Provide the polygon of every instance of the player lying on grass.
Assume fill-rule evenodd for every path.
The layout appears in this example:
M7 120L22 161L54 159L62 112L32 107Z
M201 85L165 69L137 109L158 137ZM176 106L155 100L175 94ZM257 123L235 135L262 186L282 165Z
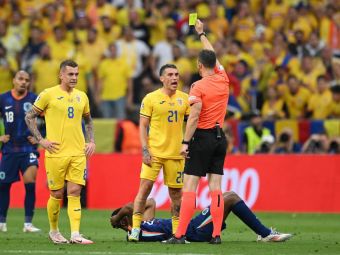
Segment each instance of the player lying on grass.
M262 224L239 196L233 192L223 192L224 204L224 214L222 228L223 231L226 227L225 221L231 211L232 212L258 235L257 241L270 242L282 242L287 240L292 237L292 234L279 233L273 229L269 229ZM166 240L172 236L172 224L171 219L159 219L155 218L155 212L156 204L154 199L148 199L146 205L143 221L141 225L141 229L139 241L162 241ZM198 215L191 220L186 233L186 240L193 242L208 242L211 240L213 229L213 225L209 207L207 207ZM128 232L131 230L133 209L133 203L131 202L124 206L113 211L111 218L111 224L113 228L119 228Z

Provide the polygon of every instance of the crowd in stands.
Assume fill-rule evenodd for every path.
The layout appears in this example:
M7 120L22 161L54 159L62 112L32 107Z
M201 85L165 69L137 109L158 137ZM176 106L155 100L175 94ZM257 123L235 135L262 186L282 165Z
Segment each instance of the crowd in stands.
M173 63L178 67L181 79L179 89L188 92L191 83L200 78L196 67L197 55L202 46L192 27L188 26L188 13L196 12L205 25L205 30L230 78L230 93L228 118L240 120L251 120L256 111L264 121L274 121L280 119L310 120L340 119L340 2L336 0L181 0L174 1L154 0L0 0L0 94L12 88L12 74L19 69L25 69L33 75L31 90L37 93L58 83L59 62L70 57L79 64L80 74L77 88L88 93L93 117L125 119L132 113L138 113L140 103L145 94L159 87L159 67L166 63ZM323 133L317 138L312 136L309 143L298 148L287 137L288 132L276 137L260 137L260 141L267 139L269 146L264 144L251 150L280 153L288 151L317 151L314 141L323 144ZM334 151L335 143L339 147L338 137L327 137L325 151ZM250 153L249 144L232 150ZM246 130L243 141L249 141Z

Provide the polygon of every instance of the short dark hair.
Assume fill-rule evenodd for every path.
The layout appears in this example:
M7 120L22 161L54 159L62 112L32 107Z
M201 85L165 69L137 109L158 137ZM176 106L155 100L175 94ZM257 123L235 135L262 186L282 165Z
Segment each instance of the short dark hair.
M117 215L119 213L122 208L121 206L120 208L118 208L112 212L111 217Z
M320 80L327 80L325 75L319 75L317 78L317 82L320 82Z
M64 69L67 65L68 66L75 68L73 67L78 67L78 65L75 61L71 60L63 60L65 61L61 62L60 66L60 70Z
M210 50L205 49L201 50L198 56L198 61L206 68L211 68L209 69L215 68L216 64L216 56L215 52L211 50Z
M166 64L164 65L160 68L159 75L162 76L165 70L169 68L172 68L177 69L176 65L172 64Z
M330 89L332 93L336 94L340 94L340 84L337 84L332 86L331 87Z

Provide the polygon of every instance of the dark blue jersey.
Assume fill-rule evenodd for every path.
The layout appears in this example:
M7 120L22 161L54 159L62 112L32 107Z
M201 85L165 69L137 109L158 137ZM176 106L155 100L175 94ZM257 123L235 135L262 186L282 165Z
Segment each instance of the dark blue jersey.
M211 239L213 231L213 227L212 220L210 212L210 207L204 209L201 213L191 220L187 229L186 236L186 240L193 242L207 242ZM155 219L148 221L143 221L141 225L141 231L139 240L147 242L148 241L161 241L166 240L172 236L172 223L171 219ZM222 230L226 228L226 224L223 222Z
M28 141L27 137L31 135L31 134L25 122L25 116L26 112L30 110L37 96L30 92L23 98L19 99L14 98L11 91L8 91L0 96L0 112L4 120L5 134L10 135L10 140L6 143L2 145L2 153L28 152L32 152L36 151L37 147L33 145Z

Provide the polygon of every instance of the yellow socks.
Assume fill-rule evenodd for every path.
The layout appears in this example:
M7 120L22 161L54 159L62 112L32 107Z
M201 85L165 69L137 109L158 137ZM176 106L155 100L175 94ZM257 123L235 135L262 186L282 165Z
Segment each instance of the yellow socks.
M143 218L143 214L141 213L134 213L132 217L132 227L135 228L140 228L141 223Z
M58 223L60 211L60 203L61 199L57 199L51 196L50 195L47 205L47 210L50 227L50 231L54 231L58 230Z
M68 213L70 224L71 229L71 233L76 232L78 232L79 234L81 215L81 211L80 196L76 197L72 196L68 196Z
M172 216L172 233L175 234L177 230L179 223L179 217L177 216Z

